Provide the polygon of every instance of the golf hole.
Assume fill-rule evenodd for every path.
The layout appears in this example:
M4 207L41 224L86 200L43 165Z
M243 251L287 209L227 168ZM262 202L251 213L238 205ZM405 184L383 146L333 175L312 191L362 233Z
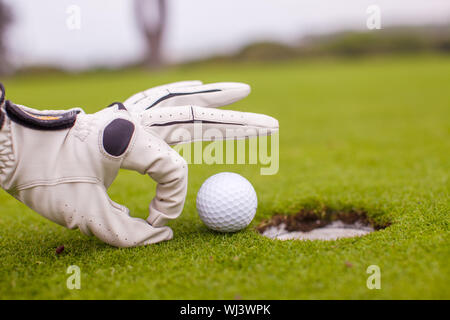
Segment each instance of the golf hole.
M297 214L289 215L275 214L271 219L261 222L256 228L259 233L264 236L272 239L283 240L335 240L345 238L360 237L375 231L388 227L391 223L382 223L376 222L368 216L366 211L361 209L346 209L340 210L324 207L319 209L301 209Z

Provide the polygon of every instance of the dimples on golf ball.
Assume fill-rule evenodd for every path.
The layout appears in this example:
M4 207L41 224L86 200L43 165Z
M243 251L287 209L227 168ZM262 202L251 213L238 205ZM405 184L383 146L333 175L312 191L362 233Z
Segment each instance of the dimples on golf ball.
M224 172L212 176L205 181L198 192L196 202L197 209L200 217L207 227L217 231L226 232L233 232L238 231L248 226L254 217L257 209L257 195L251 183L239 174Z

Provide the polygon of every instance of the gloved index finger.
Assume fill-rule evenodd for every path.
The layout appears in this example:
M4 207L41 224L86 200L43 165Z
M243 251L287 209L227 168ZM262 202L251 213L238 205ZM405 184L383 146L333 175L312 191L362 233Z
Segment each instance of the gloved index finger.
M167 90L179 87L183 87L198 86L202 84L202 81L196 80L191 80L187 81L183 81L175 82L154 87L148 89L141 92L135 94L127 99L124 104L130 106L137 103L141 100L147 98L151 98L157 96L162 96L166 94Z
M150 96L143 98L132 106L129 110L138 112L150 109L171 106L196 105L196 106L214 108L231 104L246 97L250 92L250 86L244 83L228 82L223 82L221 83L216 83L184 87L180 87L168 88L163 94L159 93L158 95Z

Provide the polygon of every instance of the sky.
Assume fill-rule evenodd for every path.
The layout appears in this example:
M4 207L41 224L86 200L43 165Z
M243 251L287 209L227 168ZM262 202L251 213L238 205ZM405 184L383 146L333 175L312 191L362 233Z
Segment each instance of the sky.
M229 0L225 1L211 0L168 0L168 23L164 47L164 54L170 62L180 62L214 55L234 52L246 44L257 41L297 42L304 35L330 32L347 29L367 30L366 21L369 15L366 11L370 5L379 5L382 28L392 25L450 24L450 0L347 0L343 1L329 0ZM144 53L145 46L134 18L133 0L4 0L12 9L14 16L14 22L9 31L7 41L11 59L16 66L40 64L45 65L53 65L70 69L83 69L94 67L118 66L136 61L141 58Z

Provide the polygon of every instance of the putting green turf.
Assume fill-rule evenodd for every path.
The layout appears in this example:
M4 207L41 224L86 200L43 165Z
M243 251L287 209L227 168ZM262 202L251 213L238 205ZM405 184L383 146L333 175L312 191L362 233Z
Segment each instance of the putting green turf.
M145 88L164 83L187 79L201 79L205 81L242 81L252 84L253 94L232 108L272 115L280 120L280 169L277 175L261 177L258 166L190 165L188 196L183 214L170 224L176 234L172 241L141 248L117 249L85 236L76 230L68 230L44 219L1 191L0 198L0 298L55 298L74 299L83 298L214 299L309 299L450 298L449 193L450 151L450 58L432 56L366 59L355 61L303 61L272 64L216 65L189 66L152 74L141 71L99 72L75 75L24 75L5 80L8 98L18 103L38 108L82 106L92 112ZM294 213L304 205L365 208L374 219L393 223L387 229L359 238L327 242L273 241L262 237L253 230L257 224L274 213ZM195 196L201 184L208 176L222 171L232 171L242 174L252 182L258 194L259 206L255 220L249 228L236 234L219 234L208 231L196 215ZM129 206L133 216L146 217L148 204L154 193L155 184L148 178L131 172L122 172L110 190L111 199ZM66 285L68 265L78 265L81 269L81 290L67 290ZM381 290L369 290L366 286L368 265L378 265L381 269ZM65 252L56 256L55 247L65 245Z

